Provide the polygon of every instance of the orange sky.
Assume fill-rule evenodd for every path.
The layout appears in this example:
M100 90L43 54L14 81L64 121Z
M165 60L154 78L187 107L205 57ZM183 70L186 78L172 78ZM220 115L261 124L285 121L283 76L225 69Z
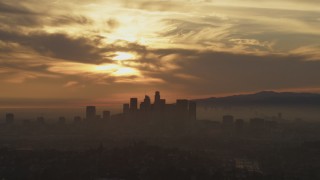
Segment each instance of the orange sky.
M145 92L152 96L155 90L159 90L171 101L177 98L191 98L219 96L266 90L320 92L320 30L320 1L310 0L262 0L258 2L253 0L174 0L170 1L120 0L74 0L66 1L56 0L52 1L42 0L0 0L0 106L25 106L37 104L50 105L54 104L102 102L107 104L127 100L130 96L143 97Z

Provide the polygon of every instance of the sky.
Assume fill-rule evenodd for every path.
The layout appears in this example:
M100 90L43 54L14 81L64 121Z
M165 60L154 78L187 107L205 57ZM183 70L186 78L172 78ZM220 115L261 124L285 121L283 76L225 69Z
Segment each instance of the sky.
M170 1L162 0L63 0L0 0L0 107L57 106L71 106L88 104L107 105L126 101L130 97L142 97L146 94L153 96L155 90L160 90L169 102L177 98L187 98L187 99L255 92L266 90L320 93L320 0L174 0Z

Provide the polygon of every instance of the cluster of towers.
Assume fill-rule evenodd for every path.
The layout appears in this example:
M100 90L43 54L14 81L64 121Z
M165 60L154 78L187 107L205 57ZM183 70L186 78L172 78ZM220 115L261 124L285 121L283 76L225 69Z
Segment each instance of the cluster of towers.
M109 111L103 111L102 114L102 119L100 115L97 115L96 108L95 106L87 106L86 109L86 119L89 120L106 120L106 121L110 120L111 114L111 112ZM76 118L75 116L75 122L76 120L77 116ZM79 116L78 119L79 117L81 121L81 119Z
M161 99L160 92L156 90L154 97L154 102L152 105L151 100L151 99L147 94L144 99L140 104L139 109L138 106L138 98L130 98L130 103L123 104L123 114L130 118L130 117L134 117L135 113L141 115L141 117L148 117L149 114L154 115L150 118L160 118L180 120L187 120L192 121L196 120L196 102L187 100L185 99L177 99L175 104L166 104L166 100L165 99Z
M119 114L111 115L111 111L103 111L102 116L97 114L96 106L86 106L86 115L85 119L91 121L97 121L102 120L103 122L107 122L111 120L136 120L158 120L162 122L166 121L169 122L194 122L196 119L196 102L185 99L177 99L176 103L170 104L166 104L166 99L161 99L160 92L156 90L153 103L151 102L151 98L146 95L143 101L138 105L138 98L130 98L130 103L126 104L123 104L123 113ZM6 123L11 125L14 121L14 114L10 113L6 113ZM59 117L58 122L62 124L66 122L66 117ZM74 122L79 122L83 119L79 116L74 117ZM37 122L44 123L44 119L42 116L37 118Z

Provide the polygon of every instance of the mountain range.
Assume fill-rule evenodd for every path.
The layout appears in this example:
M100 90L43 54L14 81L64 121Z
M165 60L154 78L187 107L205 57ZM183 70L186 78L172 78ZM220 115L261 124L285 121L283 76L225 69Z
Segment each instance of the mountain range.
M257 93L251 94L240 95L236 95L224 97L214 97L203 99L197 99L195 100L199 106L215 107L224 106L320 106L320 94L310 93L306 93L284 92L262 91Z

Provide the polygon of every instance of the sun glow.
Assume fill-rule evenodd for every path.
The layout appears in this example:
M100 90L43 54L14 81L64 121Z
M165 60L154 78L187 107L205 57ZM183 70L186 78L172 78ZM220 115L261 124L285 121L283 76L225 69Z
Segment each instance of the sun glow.
M74 75L75 74L98 75L104 75L116 77L127 76L133 76L142 77L141 73L138 69L131 67L127 67L123 65L117 64L107 64L93 65L78 63L57 63L48 69L48 70L52 72L66 74Z
M114 57L111 59L119 61L130 60L135 59L136 57L134 54L126 52L116 52Z
M141 73L137 70L133 68L121 66L122 65L111 64L112 65L108 64L104 65L99 65L95 67L96 72L101 73L107 73L111 75L112 76L139 76L140 74Z
M140 75L140 74L136 69L125 67L121 67L123 68L120 68L116 71L113 73L111 73L115 76L127 76Z

